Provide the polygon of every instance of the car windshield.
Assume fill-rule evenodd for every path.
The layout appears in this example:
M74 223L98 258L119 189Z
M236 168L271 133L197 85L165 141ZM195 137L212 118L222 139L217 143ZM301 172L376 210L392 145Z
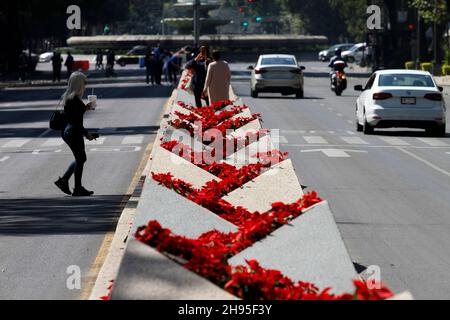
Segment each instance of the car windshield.
M435 87L434 83L431 76L418 74L386 74L384 75L380 75L379 82L379 86L384 87L390 86L401 87Z
M290 57L271 57L269 58L263 58L261 62L261 65L296 65L295 59Z

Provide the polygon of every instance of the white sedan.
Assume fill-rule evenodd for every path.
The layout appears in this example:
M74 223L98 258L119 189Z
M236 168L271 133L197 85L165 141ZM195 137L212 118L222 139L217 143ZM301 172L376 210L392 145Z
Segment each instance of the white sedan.
M362 92L357 100L356 115L357 130L362 131L366 134L372 134L375 128L386 128L399 127L420 128L425 129L428 134L435 136L445 136L446 132L446 106L442 94L443 88L437 86L435 81L430 73L422 71L406 70L385 70L375 72L371 77L365 87L361 85L355 86L355 90Z
M250 66L249 69L252 70L251 83L251 95L253 98L257 98L259 93L263 92L278 93L285 95L295 94L297 98L304 98L304 78L303 71L306 67L299 66L295 56L291 55L263 55L259 57L256 67Z

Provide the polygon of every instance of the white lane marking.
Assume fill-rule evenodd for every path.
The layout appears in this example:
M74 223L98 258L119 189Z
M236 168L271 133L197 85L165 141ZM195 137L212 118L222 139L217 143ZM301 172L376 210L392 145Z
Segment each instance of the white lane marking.
M286 137L284 136L279 136L279 143L282 144L287 144L289 143Z
M381 140L391 145L398 146L406 146L410 145L409 143L399 138L393 137L377 137Z
M336 115L339 117L343 117L343 114L339 113Z
M403 148L398 147L397 149L408 155L421 162L433 169L449 177L450 177L450 172L447 171L435 165L427 160L426 160L411 152L406 150Z
M334 149L315 149L311 150L303 150L300 152L304 153L308 153L321 152L328 157L333 158L348 158L352 157L347 153L368 153L368 151L362 150L354 150Z
M15 139L10 141L4 145L3 144L3 148L20 148L24 146L26 144L32 140L30 139Z
M335 134L335 131L329 131L329 134Z
M358 137L341 137L342 140L349 144L358 145L368 145L369 143L362 139Z
M351 135L355 135L355 133L351 131L346 131L347 134Z
M86 141L86 145L101 145L105 143L106 137L101 137L96 140L90 141Z
M41 138L45 136L51 132L53 130L51 129L47 129L47 130L42 133L42 134L37 137L40 138Z
M448 144L440 140L431 138L418 138L416 139L422 142L431 146L445 147L449 145Z
M305 141L310 144L328 144L328 143L323 137L319 136L304 136Z
M145 137L141 135L138 135L134 136L128 136L123 139L122 144L125 145L131 145L135 144L139 145L143 143L144 138Z
M310 133L311 134L316 134L316 131L315 130L311 130Z
M60 146L64 144L64 140L63 142L62 138L51 138L46 141L46 142L42 144L42 147L56 147Z
M9 156L5 156L5 157L0 158L0 162L4 162L9 159L11 158Z

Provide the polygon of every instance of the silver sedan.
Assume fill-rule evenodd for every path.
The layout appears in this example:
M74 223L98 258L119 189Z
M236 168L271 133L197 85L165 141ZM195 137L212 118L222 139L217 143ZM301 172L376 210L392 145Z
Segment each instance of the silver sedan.
M303 71L306 67L299 66L295 56L291 55L263 55L259 57L256 67L250 66L249 69L252 70L251 83L251 95L253 98L257 98L259 93L265 92L276 93L280 93L284 95L291 95L295 94L297 98L304 98L304 76Z

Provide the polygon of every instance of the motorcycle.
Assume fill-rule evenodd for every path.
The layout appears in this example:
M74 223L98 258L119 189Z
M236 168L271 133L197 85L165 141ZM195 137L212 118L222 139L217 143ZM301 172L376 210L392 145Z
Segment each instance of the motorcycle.
M341 96L343 92L347 89L347 77L344 70L346 65L344 61L336 61L333 66L334 70L331 77L331 90L335 92L336 96Z

